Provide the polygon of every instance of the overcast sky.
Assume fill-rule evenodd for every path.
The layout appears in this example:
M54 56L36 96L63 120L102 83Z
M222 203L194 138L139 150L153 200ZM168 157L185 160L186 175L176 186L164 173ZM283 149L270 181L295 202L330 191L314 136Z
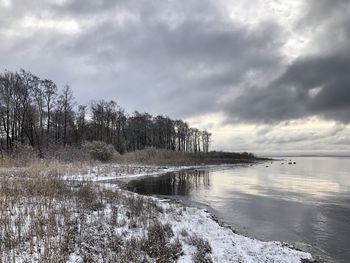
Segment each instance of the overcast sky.
M0 0L0 69L18 70L24 68L43 78L52 79L61 86L68 84L72 87L77 101L83 105L94 99L113 99L129 112L136 110L184 119L194 126L213 132L213 148L221 150L265 152L278 151L322 151L350 151L350 0L197 0L74 0Z

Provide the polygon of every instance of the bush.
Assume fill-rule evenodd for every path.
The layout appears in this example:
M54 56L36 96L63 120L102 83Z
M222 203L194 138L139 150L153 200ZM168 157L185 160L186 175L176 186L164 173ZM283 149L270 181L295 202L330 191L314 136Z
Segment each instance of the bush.
M171 239L174 235L171 225L167 224L163 225L157 221L153 225L148 226L148 234L146 238L141 242L141 246L142 250L146 252L151 258L156 258L158 262L176 262L176 259L183 253L182 246L180 242L177 238L171 242Z
M203 238L196 236L198 235L193 235L193 236L189 238L189 244L196 247L197 249L197 251L193 254L193 258L192 258L194 263L211 263L213 262L211 258L210 254L212 251L212 249L208 241L203 239Z
M51 144L53 145L49 145L48 149L45 150L45 157L50 160L56 160L64 162L82 162L89 161L90 159L90 154L85 150L78 147L66 145L65 147L61 145L57 144Z
M108 161L112 159L113 155L115 152L114 146L101 141L94 141L92 142L86 142L83 144L83 148L90 153L91 157L97 160L102 161Z

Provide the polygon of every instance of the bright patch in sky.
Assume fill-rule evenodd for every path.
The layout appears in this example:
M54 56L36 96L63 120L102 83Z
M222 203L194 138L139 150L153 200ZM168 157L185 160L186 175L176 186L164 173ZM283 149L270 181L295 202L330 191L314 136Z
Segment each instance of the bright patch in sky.
M70 34L75 34L79 32L79 26L77 22L73 20L61 19L62 20L54 19L44 19L38 18L34 16L25 16L22 22L22 27L27 30L35 30L33 31L42 30L54 30L58 32Z
M0 0L0 6L5 7L10 7L11 5L11 0Z

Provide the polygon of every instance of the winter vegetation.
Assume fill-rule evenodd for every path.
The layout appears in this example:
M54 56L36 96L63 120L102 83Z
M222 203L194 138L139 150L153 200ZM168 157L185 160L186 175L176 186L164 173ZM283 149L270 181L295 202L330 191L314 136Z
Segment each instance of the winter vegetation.
M71 87L66 86L59 92L56 84L51 80L41 79L28 71L22 70L18 72L6 71L0 75L0 151L10 152L19 145L30 145L37 150L40 156L44 156L49 147L66 146L79 146L86 141L100 141L112 145L119 153L123 153L143 149L147 147L153 147L160 149L174 150L184 152L209 152L211 134L207 131L200 131L196 128L192 128L185 122L181 120L173 120L166 116L159 115L154 117L147 113L141 113L136 111L132 114L128 114L115 101L92 101L89 106L83 105L76 105Z

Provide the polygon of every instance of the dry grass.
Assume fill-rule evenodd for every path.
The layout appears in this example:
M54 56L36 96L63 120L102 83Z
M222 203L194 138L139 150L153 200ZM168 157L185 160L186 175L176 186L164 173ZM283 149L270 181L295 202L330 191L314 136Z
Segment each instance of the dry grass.
M72 172L76 172L76 168L80 169L84 167L102 164L102 163L95 160L91 159L89 153L78 147L55 147L53 146L45 150L43 159L38 158L38 154L33 148L26 146L20 146L11 155L3 155L0 159L0 169L17 167L29 167L32 174L39 173L45 168L46 171L51 170L50 174L61 174L65 171ZM170 165L177 166L211 164L227 164L251 162L259 160L249 153L230 153L226 152L190 153L151 148L145 148L147 149L126 153L122 155L117 152L115 152L111 160L103 164L111 164L115 163L126 164L136 164L157 165L161 166Z
M210 255L212 249L210 245L207 241L202 238L197 236L198 235L194 235L189 238L188 243L193 246L196 247L196 251L193 256L193 262L198 263L211 263L213 262Z
M141 244L142 250L146 251L148 255L149 255L153 258L157 258L161 262L172 262L176 260L182 253L182 246L179 240L177 238L174 243L169 241L174 235L172 230L171 225L167 224L163 225L159 222L156 221L153 225L148 228L148 232L147 237L143 239Z
M174 262L183 250L177 238L173 236L171 225L162 225L157 219L164 211L155 201L116 189L86 183L76 186L53 177L8 177L0 176L0 227L0 262L17 262L23 260L30 262L65 262L73 255L80 258L85 262L154 262L157 258L163 262Z
M46 149L43 154L45 158L41 158L48 161L54 161L64 163L82 162L86 163L91 161L90 155L83 150L77 147L73 147L69 146L65 147L53 145ZM9 155L3 152L0 160L0 167L6 168L11 167L22 167L27 166L34 162L36 162L41 159L39 156L38 151L29 146L23 145L25 146L19 145Z
M57 177L72 174L81 173L88 170L85 168L101 164L99 162L91 160L88 154L85 153L77 148L72 147L49 149L47 150L45 158L39 158L37 152L32 148L28 146L22 146L17 148L14 152L8 155L3 155L0 159L0 176L5 177L26 178Z
M62 162L43 159L34 159L30 162L29 162L22 166L15 166L16 162L6 162L6 165L1 164L0 169L0 176L4 177L21 178L30 178L53 177L55 178L69 174L76 174L84 172L88 166L93 165L98 165L95 163L87 163L83 162L69 163Z
M176 151L172 151L161 149L149 148L145 148L147 149L127 153L115 157L114 160L121 163L138 163L156 165L172 165L176 166L181 165L190 165L213 164L228 164L249 162L253 162L257 160L252 154L248 153L230 153L228 152L190 153Z

